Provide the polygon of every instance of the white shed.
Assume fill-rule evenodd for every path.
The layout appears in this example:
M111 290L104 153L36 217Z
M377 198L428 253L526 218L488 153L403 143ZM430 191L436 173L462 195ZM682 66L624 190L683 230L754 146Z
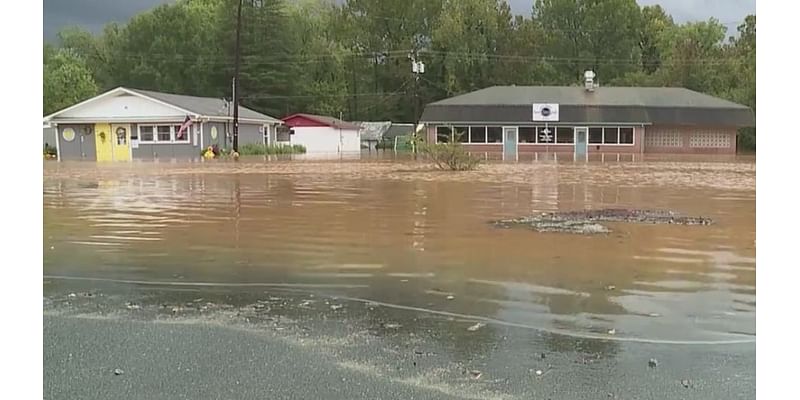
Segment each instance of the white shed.
M282 118L283 124L290 128L290 145L303 145L308 153L350 153L361 152L361 126L331 117L299 113Z

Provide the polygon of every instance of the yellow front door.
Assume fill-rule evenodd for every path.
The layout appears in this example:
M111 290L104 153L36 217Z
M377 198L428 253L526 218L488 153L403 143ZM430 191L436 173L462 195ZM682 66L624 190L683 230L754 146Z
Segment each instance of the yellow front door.
M131 159L130 140L130 125L121 125L115 124L111 125L111 129L113 140L112 147L113 145L113 161L128 161Z
M111 131L111 126L108 124L95 124L94 128L96 149L96 157L97 161L113 161L113 144L114 138Z

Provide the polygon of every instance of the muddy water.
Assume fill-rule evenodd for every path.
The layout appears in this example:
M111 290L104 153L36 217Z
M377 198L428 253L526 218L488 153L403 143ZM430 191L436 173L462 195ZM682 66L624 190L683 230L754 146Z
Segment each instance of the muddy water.
M613 340L673 343L752 342L755 334L755 160L647 160L579 163L553 162L488 163L469 173L439 172L414 161L387 158L367 160L308 161L174 162L99 165L92 163L44 163L44 274L48 277L80 277L116 281L177 283L188 286L211 283L262 284L323 292L436 315L482 317L493 323L581 337L611 337L607 331L614 328ZM610 224L611 235L584 236L497 229L486 222L540 212L605 207L636 207L666 209L714 218L714 226Z

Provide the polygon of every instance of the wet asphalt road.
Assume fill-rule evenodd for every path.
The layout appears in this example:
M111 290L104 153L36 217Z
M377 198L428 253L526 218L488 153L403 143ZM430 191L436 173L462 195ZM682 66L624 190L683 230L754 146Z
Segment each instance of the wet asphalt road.
M303 291L224 289L175 290L137 285L50 282L45 285L44 312L44 391L46 399L263 399L444 399L459 398L482 399L750 399L755 397L755 344L697 345L672 345L578 338L520 328L488 324L473 332L465 329L476 322L344 300L326 294ZM656 368L647 366L650 358L659 360ZM115 376L117 367L125 372Z

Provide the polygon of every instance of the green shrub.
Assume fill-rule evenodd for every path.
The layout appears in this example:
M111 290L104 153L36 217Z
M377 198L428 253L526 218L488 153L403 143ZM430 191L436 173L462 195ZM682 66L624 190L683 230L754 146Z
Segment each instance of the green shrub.
M272 145L254 144L250 143L240 146L239 150L239 154L243 156L250 155L271 155L294 154L301 154L306 153L306 148L301 145L283 145L285 144Z
M444 143L422 143L418 145L420 152L430 158L438 168L443 170L464 171L475 169L480 164L480 159L471 155L458 141Z

